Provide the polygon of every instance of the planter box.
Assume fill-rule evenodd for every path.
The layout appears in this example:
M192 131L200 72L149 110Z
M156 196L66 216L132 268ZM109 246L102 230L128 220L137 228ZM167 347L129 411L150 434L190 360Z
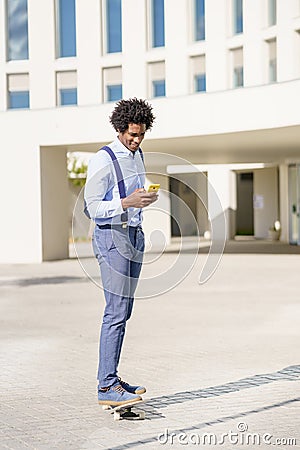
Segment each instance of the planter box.
M279 240L280 236L280 230L268 230L268 239L274 241L275 241Z

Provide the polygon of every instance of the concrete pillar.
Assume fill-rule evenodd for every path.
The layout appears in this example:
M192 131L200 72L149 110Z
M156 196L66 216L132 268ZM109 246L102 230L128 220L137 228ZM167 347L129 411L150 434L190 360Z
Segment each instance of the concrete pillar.
M235 226L236 197L235 174L229 169L222 165L217 165L208 169L208 211L210 220L214 219L222 215L225 215L226 227L226 239L232 239L235 233L234 224Z
M289 204L287 200L289 196L288 193L288 166L282 163L279 167L279 197L280 213L281 233L280 240L284 242L289 242Z
M67 168L66 151L59 149L47 147L41 149L40 153L41 163L41 187L42 217L42 259L46 260L63 259L68 258L69 254L68 244L69 232L69 192L67 176Z
M23 121L14 137L9 136L11 129L11 122L2 117L2 135L5 142L5 165L6 169L2 171L1 179L2 187L0 191L1 215L2 218L0 226L0 263L34 263L42 261L41 250L40 193L39 148L31 142L24 138L26 135L26 129L31 129L24 113L20 112L23 117ZM10 114L6 116L14 117Z

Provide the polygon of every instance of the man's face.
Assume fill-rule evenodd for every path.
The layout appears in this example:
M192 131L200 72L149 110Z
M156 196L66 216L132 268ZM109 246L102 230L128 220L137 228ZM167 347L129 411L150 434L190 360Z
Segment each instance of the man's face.
M123 133L119 132L119 136L118 134L119 139L124 146L130 150L134 152L138 149L140 145L144 138L145 134L146 128L145 124L138 124L130 123L127 130Z

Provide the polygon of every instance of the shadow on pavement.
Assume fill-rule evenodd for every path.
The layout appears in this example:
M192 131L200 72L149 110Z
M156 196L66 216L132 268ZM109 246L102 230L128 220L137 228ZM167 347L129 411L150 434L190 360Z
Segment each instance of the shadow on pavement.
M300 254L300 246L294 245L279 241L274 241L263 239L252 239L248 240L230 240L226 242L224 252L230 254L273 254ZM154 249L145 251L153 254L172 253L194 254L196 253L207 254L210 249L210 241L205 240L201 237L199 242L199 237L184 237L180 238L172 238L170 244L163 250L158 251ZM76 247L77 254L74 253L74 249L70 248L70 259L77 259L77 255L81 259L94 258L90 243L83 243Z
M256 240L253 240L246 241L240 241L230 240L225 243L224 254L300 254L300 246L288 244L280 241ZM204 244L197 248L197 242L195 241L193 246L191 242L189 246L185 248L184 247L180 249L179 245L175 246L170 246L166 251L166 253L177 253L179 252L185 254L195 254L198 250L198 253L203 254L207 254L210 249L209 243Z
M229 422L236 419L244 418L249 415L258 413L292 404L300 401L300 397L292 399L285 401L276 403L258 408L250 410L242 411L233 415L223 416L220 417L207 422L202 422L193 425L189 427L173 430L165 430L157 435L146 438L142 440L130 442L119 446L114 447L110 447L109 450L122 450L151 443L156 444L155 449L159 445L170 444L174 443L176 437L178 438L182 433L185 435L189 432L193 432L195 435L195 431L210 426L221 423ZM159 441L157 437L163 438L165 442ZM221 445L218 441L214 443ZM237 430L240 431L247 431L246 430ZM269 437L273 437L270 434ZM168 434L165 432L168 431Z
M276 372L256 375L238 380L237 381L193 391L188 391L176 393L172 395L157 397L145 402L141 409L145 411L146 415L146 419L150 420L157 419L164 417L158 410L169 406L170 405L182 403L201 398L216 397L233 392L279 381L297 381L300 377L300 365L294 365L282 369ZM207 422L198 423L186 428L171 431L177 436L184 433L197 430L223 422L228 422L234 419L238 419L249 415L288 405L300 401L300 397L280 402L254 409L240 412L232 415L220 417ZM131 442L114 447L110 447L110 450L123 450L144 444L155 443L158 445L158 434L142 440Z
M71 276L52 276L54 277L48 276L50 277L42 277L18 278L10 278L12 279L1 280L0 287L9 286L27 287L34 285L49 285L56 284L85 282L89 280L85 277Z
M259 386L264 384L268 384L277 381L294 381L300 379L300 365L293 365L295 366L290 366L274 373L255 375L251 377L244 378L234 382L230 382L225 384L192 391L181 392L168 396L157 397L145 402L143 408L146 412L150 412L156 416L155 410L165 408L170 405L181 403L201 398L216 397L225 394Z
M259 240L243 241L236 241L232 240L227 242L225 246L224 253L232 254L237 253L252 254L250 253L259 254L300 254L300 246L292 245L278 241Z

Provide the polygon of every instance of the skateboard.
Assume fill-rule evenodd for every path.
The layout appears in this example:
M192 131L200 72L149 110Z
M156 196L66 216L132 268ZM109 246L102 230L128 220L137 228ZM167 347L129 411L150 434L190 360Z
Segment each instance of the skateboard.
M135 412L131 410L138 404L143 403L143 400L133 403L127 403L120 405L116 406L106 405L102 405L102 409L105 410L111 411L112 414L113 412L114 417L114 421L118 421L122 419L131 420L141 420L145 419L145 413L146 412L142 411Z

